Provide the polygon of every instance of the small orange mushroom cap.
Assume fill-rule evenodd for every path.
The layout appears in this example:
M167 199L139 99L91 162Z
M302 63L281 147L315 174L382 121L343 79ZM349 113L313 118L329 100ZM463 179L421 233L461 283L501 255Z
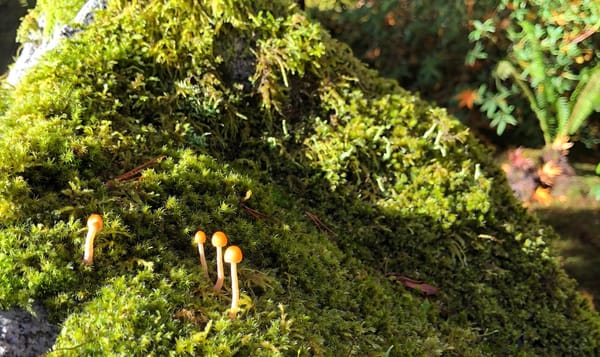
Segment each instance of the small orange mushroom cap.
M226 249L226 250L224 254L224 261L227 263L234 263L236 264L241 262L243 258L243 255L241 249L237 246L231 246Z
M212 235L211 242L213 246L218 247L223 247L227 245L227 237L225 233L221 231L217 231Z
M103 221L102 217L98 214L91 214L88 219L87 221L87 225L88 229L98 231L102 229L103 225Z
M206 241L206 233L200 230L196 232L194 238L194 243L199 244L204 244Z

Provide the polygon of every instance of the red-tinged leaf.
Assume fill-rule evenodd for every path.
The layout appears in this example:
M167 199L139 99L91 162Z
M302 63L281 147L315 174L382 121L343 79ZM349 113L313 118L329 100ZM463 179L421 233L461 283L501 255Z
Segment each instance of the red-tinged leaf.
M472 90L468 89L465 89L455 96L455 97L458 101L458 108L462 108L465 107L469 109L473 109L474 105L474 103L477 99L478 98L477 91Z
M402 275L395 273L388 273L388 275L393 277L394 280L398 281L407 287L416 290L420 292L424 295L429 296L435 295L439 292L439 288L428 284L422 281L412 279Z
M532 169L534 166L534 161L530 158L526 157L523 153L523 149L524 148L520 147L508 153L508 158L511 164L517 169L525 171Z

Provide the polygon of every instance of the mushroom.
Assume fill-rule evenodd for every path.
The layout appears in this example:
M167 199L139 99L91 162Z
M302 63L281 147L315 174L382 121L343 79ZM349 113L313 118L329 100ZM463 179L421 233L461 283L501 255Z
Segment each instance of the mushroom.
M208 280L209 278L207 264L205 256L204 248L204 244L206 241L206 233L200 230L195 233L194 239L194 243L198 245L198 248L200 259L201 264L205 275Z
M227 245L227 237L225 233L221 231L216 231L212 236L211 241L212 245L216 247L217 263L217 280L214 288L217 293L221 290L223 284L224 278L224 272L223 261L222 248Z
M237 313L239 301L239 287L237 273L237 264L241 262L243 258L242 250L237 246L231 246L226 249L224 256L224 262L231 264L231 271L232 293L232 302L230 316L231 319L235 319Z
M103 221L102 217L98 214L91 214L87 221L87 226L88 230L85 243L83 263L86 265L90 265L93 264L94 246L94 239L96 234L102 229L103 225Z

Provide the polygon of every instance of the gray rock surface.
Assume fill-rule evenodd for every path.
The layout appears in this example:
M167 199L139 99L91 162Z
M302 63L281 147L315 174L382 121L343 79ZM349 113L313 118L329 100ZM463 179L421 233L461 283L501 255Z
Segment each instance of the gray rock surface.
M54 344L60 330L59 327L48 322L45 310L40 305L33 308L34 315L23 309L16 308L0 312L0 356L22 357L35 356L39 356L47 352Z
M80 31L84 27L90 24L93 20L93 15L96 10L107 8L107 0L88 0L79 11L73 20L73 24L80 25L75 28L69 25L63 25L53 29L52 35L48 39L43 38L39 41L34 41L23 44L22 50L20 54L17 58L7 77L7 82L12 85L17 84L26 72L38 62L40 57L45 53L55 48L64 39L70 38ZM46 25L44 17L40 16L38 20L38 27L42 34Z

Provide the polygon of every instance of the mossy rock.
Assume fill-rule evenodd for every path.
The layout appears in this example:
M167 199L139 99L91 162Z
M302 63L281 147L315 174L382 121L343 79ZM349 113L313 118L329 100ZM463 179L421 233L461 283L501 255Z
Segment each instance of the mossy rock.
M50 355L156 355L270 356L279 355L368 356L599 355L600 317L578 293L546 244L555 234L528 214L513 197L501 172L488 153L457 120L366 68L352 56L347 46L334 40L290 1L112 1L106 10L97 13L93 24L46 55L16 87L3 89L0 110L0 306L4 308L42 303L63 329ZM191 236L200 229L210 234L221 229L245 254L239 269L242 290L241 309L236 319L229 319L229 276L220 295L213 291L214 281L205 280ZM96 240L94 265L81 264L86 218L95 211L104 217L104 227ZM400 282L399 275L420 281L429 295ZM148 162L134 181L120 175ZM207 247L211 275L214 279L215 253Z

